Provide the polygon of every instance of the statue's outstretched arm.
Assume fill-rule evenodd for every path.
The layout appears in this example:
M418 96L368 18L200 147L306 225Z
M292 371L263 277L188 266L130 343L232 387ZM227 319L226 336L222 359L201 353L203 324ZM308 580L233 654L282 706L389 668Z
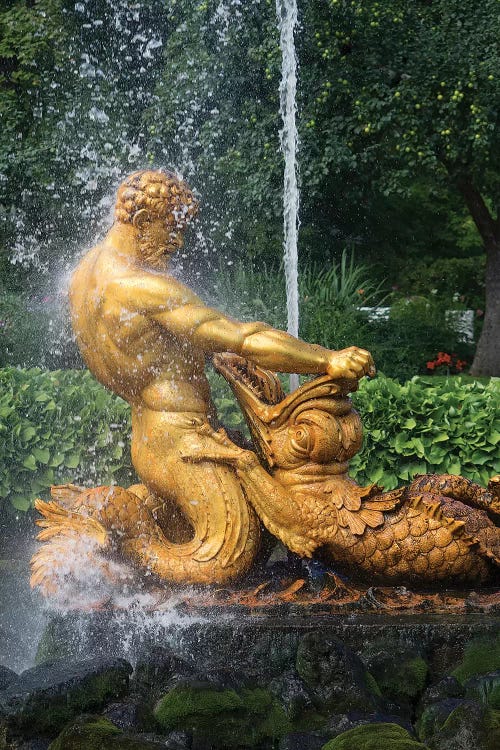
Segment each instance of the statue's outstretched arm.
M112 294L119 297L126 306L152 318L176 336L189 338L193 344L208 353L226 351L238 354L265 368L276 371L315 374L327 373L335 377L359 378L366 374L374 374L373 358L367 351L353 347L339 351L332 351L318 345L307 343L262 322L241 323L208 306L189 289L170 277L145 273L115 282Z
M228 351L238 354L254 362L264 368L276 371L306 374L318 374L327 373L335 377L359 378L367 374L374 374L375 370L373 360L368 351L352 347L338 352L326 349L318 345L310 344L261 322L241 323L223 315L216 309L187 306L175 312L197 322L192 330L192 341L202 349L208 352Z

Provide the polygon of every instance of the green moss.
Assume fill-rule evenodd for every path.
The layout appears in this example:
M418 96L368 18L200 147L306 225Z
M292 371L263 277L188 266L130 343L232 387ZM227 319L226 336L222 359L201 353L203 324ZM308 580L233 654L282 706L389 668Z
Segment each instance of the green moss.
M123 669L118 667L109 669L99 674L90 674L77 685L69 685L67 689L57 694L45 694L43 690L38 690L32 693L15 718L20 727L28 727L33 730L48 734L58 732L70 721L81 713L98 710L110 700L124 694L128 684L128 676Z
M483 638L472 641L466 646L462 660L453 671L452 673L462 684L471 677L488 673L500 669L500 636L495 637Z
M412 703L418 697L425 687L428 673L428 665L418 643L414 642L401 642L397 634L387 633L371 640L367 643L360 655L375 680L382 695L388 697L398 703Z
M377 697L381 697L382 695L381 691L377 682L373 676L370 672L365 672L365 681L368 691Z
M94 718L87 721L79 722L65 729L49 746L49 750L101 750L105 747L109 746L109 740L121 734L121 731L113 724L105 718Z
M67 701L69 708L73 710L73 714L77 712L100 707L110 699L123 694L128 682L119 670L113 669L98 675L93 675L80 686L69 693Z
M242 747L251 747L267 738L278 738L290 732L292 728L283 708L266 689L243 690L240 695L232 690L216 690L207 688L187 687L175 687L158 702L154 712L156 720L166 730L185 730L204 737L216 740L222 745Z
M394 663L390 669L386 667L382 673L377 675L377 681L383 694L386 694L396 699L403 697L408 700L412 700L422 692L425 686L428 670L428 666L425 660L421 656L417 656L398 663Z
M174 730L190 723L199 721L202 717L212 717L222 713L242 710L243 706L241 698L232 690L217 691L209 689L199 689L188 687L175 687L164 696L158 703L154 711L155 718L165 730Z
M324 745L322 750L382 750L424 750L428 750L427 746L411 738L407 731L398 725L385 723L358 726L345 732L335 738Z
M490 710L488 718L488 750L497 750L500 746L500 710Z
M150 741L139 736L133 736L125 734L109 721L103 717L88 717L83 717L64 729L60 735L53 741L48 750L156 750L160 745L156 742Z
M415 726L418 735L421 740L428 740L435 732L439 724L440 719L443 720L443 717L439 715L442 710L442 706L435 703L425 707Z
M323 728L327 722L327 718L323 715L315 711L311 710L312 711L305 712L297 719L293 721L293 730L296 732L303 732L312 731Z

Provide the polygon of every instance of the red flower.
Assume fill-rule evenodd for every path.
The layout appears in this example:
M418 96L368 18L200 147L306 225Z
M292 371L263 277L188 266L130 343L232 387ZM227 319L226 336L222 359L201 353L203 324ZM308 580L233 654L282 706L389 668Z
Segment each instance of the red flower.
M446 352L439 352L435 360L427 362L426 365L428 370L433 371L438 369L444 367L447 373L450 374L461 372L467 364L467 360L460 360L455 353L450 354Z
M451 364L451 357L452 356L447 353L443 352L439 352L438 355L438 360L439 364Z

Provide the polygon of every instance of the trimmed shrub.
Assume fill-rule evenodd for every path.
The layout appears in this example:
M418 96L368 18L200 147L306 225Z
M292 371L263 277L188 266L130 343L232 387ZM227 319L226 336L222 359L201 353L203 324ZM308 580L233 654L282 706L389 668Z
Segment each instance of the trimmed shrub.
M465 377L415 377L403 384L385 377L379 377L371 381L362 380L359 391L352 398L362 418L365 434L363 450L351 461L351 473L360 483L377 482L388 490L411 480L416 474L435 473L459 474L486 486L490 477L500 471L500 459L498 447L500 440L500 380L492 379L487 383Z
M6 368L0 372L0 497L19 510L27 510L37 496L48 497L50 485L71 482L88 486L112 483L127 485L135 481L130 455L130 412L128 404L108 391L95 381L88 371L49 371ZM458 473L485 485L491 475L500 472L498 444L500 440L500 421L497 413L500 400L500 381L493 379L486 383L461 377L439 378L414 378L405 384L381 376L371 381L363 380L353 400L362 417L365 431L364 448L351 462L351 474L361 483L377 482L388 490L411 480L417 473ZM212 380L215 403L222 419L228 426L243 429L244 419L226 384L214 376Z
M50 485L70 482L87 485L114 483L133 483L133 474L129 450L130 416L128 404L108 391L95 381L88 371L43 371L39 369L21 370L7 367L0 370L0 497L7 500L18 510L27 510L37 496L48 497Z

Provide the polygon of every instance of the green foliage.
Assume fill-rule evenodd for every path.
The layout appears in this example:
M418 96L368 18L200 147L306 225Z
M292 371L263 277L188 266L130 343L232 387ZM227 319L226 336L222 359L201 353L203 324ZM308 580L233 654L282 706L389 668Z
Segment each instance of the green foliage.
M130 424L129 407L125 402L111 394L101 386L85 371L62 371L44 372L38 369L24 371L11 368L0 369L0 438L2 445L0 456L0 496L19 510L27 510L37 496L47 497L50 485L71 482L89 485L131 481L132 473L128 442Z
M147 119L151 136L149 147L153 158L160 153L165 141L174 143L176 163L183 166L186 161L186 139L190 140L189 160L196 162L198 186L209 198L212 207L223 198L226 218L221 234L227 230L227 219L239 219L239 211L233 215L233 208L241 204L253 217L248 224L259 225L255 210L267 218L277 218L281 205L282 159L279 153L278 127L279 117L278 83L281 60L274 6L262 0L246 4L242 12L238 9L227 9L228 24L221 23L218 0L210 0L200 4L183 2L169 5L169 23L175 31L167 41L165 53L169 61L157 88L158 106L148 112Z
M213 293L217 307L243 321L260 319L280 329L286 328L286 302L284 274L282 268L261 266L257 269L255 265L238 261L232 265L220 265L213 281Z
M19 510L28 510L36 496L47 497L50 485L71 481L80 484L131 483L133 478L129 449L130 418L128 405L96 383L87 371L61 371L21 370L6 368L0 371L0 431L3 447L0 457L0 496ZM363 419L365 434L364 448L351 462L352 473L361 483L376 482L389 489L408 481L417 473L459 473L483 484L494 474L499 472L498 447L500 428L498 413L500 386L497 380L483 383L465 378L414 378L405 385L381 376L372 381L363 381L353 400ZM231 427L243 429L243 417L225 382L213 375L214 400L224 423Z
M500 381L493 379L487 383L455 377L441 378L414 377L404 385L383 376L370 381L363 381L353 400L361 415L365 432L364 448L351 462L351 473L360 483L377 482L387 490L408 482L417 474L432 473L445 473L460 474L485 486L489 478L500 471L498 448L500 440Z
M305 132L310 134L304 147L318 153L313 141L319 137L325 144L322 150L327 165L334 170L343 164L352 168L370 166L372 179L379 179L384 190L400 192L408 188L409 179L431 169L446 180L449 174L468 173L480 190L498 191L498 150L500 131L496 114L500 98L498 70L500 60L498 7L496 0L486 0L480 7L454 0L440 0L430 3L408 3L402 0L380 3L375 0L331 1L327 7L307 4L305 29L314 40L314 94L304 107Z
M330 259L321 267L313 262L305 265L299 276L300 335L304 340L314 342L329 348L342 348L369 339L367 316L359 307L383 302L381 286L371 282L367 266L355 263L353 254L344 249L339 264ZM286 329L286 310L284 274L282 268L266 267L257 270L254 265L244 264L240 261L233 266L220 266L215 281L216 304L230 314L244 320L262 319L278 328Z
M322 750L379 750L383 748L387 750L427 750L427 746L412 739L407 730L397 724L383 723L374 723L358 726L341 734L323 746Z
M34 316L29 314L24 300L18 295L3 293L0 298L0 366L4 367L9 364L20 365L33 365L33 362L28 362L29 352L40 350L40 343L39 330Z
M81 366L81 359L76 347L70 326L69 313L61 301L47 298L33 299L24 294L16 294L4 292L0 296L0 366L42 367L48 369L55 369Z
M453 304L448 304L436 293L428 296L397 297L391 306L389 320L371 323L368 331L361 330L359 336L354 336L351 340L371 351L378 369L382 372L402 381L409 379L415 375L426 373L426 362L434 359L439 351L459 354L462 359L470 364L472 357L472 345L459 342L457 333L452 326L452 321L447 318L447 311Z
M412 262L399 277L401 291L409 295L427 295L434 290L439 299L445 303L448 309L456 305L457 300L465 308L480 308L484 311L484 291L485 257L475 255L465 258L439 258L434 260L429 258Z
M360 307L373 305L380 302L381 295L380 286L376 286L370 281L367 267L361 264L355 264L353 253L348 258L348 252L344 249L339 265L333 262L329 267L323 268L313 263L307 265L300 277L299 285L300 295L301 334L304 339L331 348L340 349L351 345L355 341L367 336L368 327L366 313L361 312Z
M304 340L317 343L329 348L339 349L355 344L371 351L379 370L403 381L426 371L426 362L435 358L438 351L457 353L463 359L470 362L472 357L472 346L458 341L458 336L446 316L446 310L454 307L450 292L444 300L441 294L406 298L399 296L395 298L389 321L368 322L367 313L360 308L372 305L387 304L379 285L373 283L368 267L364 264L354 264L353 256L344 251L338 264L331 260L323 268L313 263L305 264L299 276L300 334ZM220 266L214 281L216 304L231 315L244 320L261 319L279 328L286 328L284 278L282 271L271 267L257 270L253 265L238 262L231 266Z

